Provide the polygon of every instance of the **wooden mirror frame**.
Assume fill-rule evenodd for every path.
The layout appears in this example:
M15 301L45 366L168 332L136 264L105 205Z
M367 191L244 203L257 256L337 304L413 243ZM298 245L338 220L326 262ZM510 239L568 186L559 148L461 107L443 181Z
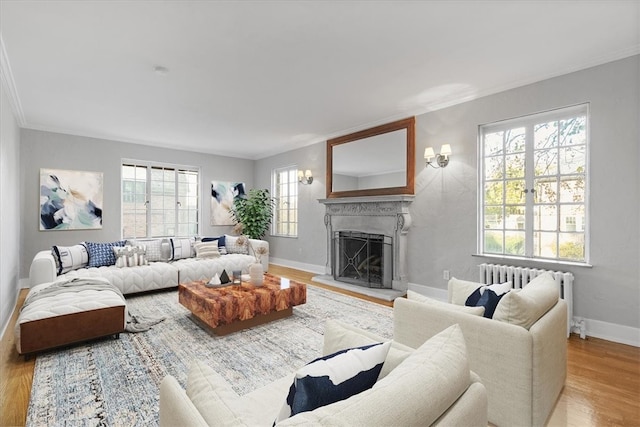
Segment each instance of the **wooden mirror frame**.
M408 118L385 124L328 140L326 148L326 192L327 198L336 198L347 197L368 196L414 194L415 168L415 117ZM404 129L406 130L406 185L401 187L394 187L341 191L332 191L333 185L333 148L339 145L387 133Z

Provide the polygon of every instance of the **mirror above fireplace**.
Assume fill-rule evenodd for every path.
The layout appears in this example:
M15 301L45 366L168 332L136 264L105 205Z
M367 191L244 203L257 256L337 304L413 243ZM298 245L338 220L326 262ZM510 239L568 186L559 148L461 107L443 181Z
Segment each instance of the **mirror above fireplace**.
M415 117L405 119L335 138L327 141L327 170L326 174L327 198L386 195L414 194L415 156Z

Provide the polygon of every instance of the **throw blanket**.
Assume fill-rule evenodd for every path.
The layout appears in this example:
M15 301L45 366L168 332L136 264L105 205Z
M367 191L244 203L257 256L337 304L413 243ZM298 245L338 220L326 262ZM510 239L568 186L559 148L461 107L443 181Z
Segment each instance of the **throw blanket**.
M78 292L84 290L111 291L117 294L125 304L125 309L126 323L125 330L128 332L141 332L149 330L152 326L165 320L165 317L153 318L134 315L129 312L125 299L121 291L107 280L99 277L89 278L76 277L69 279L61 279L52 283L50 286L43 287L35 292L30 292L25 300L22 309L32 303L44 298L70 292Z

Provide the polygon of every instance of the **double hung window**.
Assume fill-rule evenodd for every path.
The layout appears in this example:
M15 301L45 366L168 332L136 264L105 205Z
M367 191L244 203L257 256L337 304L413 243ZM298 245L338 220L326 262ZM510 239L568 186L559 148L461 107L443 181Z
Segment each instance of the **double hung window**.
M588 262L588 113L588 105L581 105L481 126L479 130L480 153L479 158L479 254L521 257L559 261Z
M142 237L187 236L197 235L199 228L199 172L197 168L172 165L163 165L134 161L123 161L122 168L122 232L124 238Z
M272 234L282 236L293 237L297 237L298 233L298 171L296 166L274 169L272 176L272 192L275 201L274 218L272 225Z

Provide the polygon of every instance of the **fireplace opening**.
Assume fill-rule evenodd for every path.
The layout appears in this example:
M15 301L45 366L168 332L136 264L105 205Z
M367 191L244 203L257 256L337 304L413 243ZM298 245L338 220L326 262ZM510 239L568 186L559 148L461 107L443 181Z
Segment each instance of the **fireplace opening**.
M351 231L341 231L334 234L334 253L332 271L335 280L373 288L379 288L392 289L392 238L381 234L373 234Z

